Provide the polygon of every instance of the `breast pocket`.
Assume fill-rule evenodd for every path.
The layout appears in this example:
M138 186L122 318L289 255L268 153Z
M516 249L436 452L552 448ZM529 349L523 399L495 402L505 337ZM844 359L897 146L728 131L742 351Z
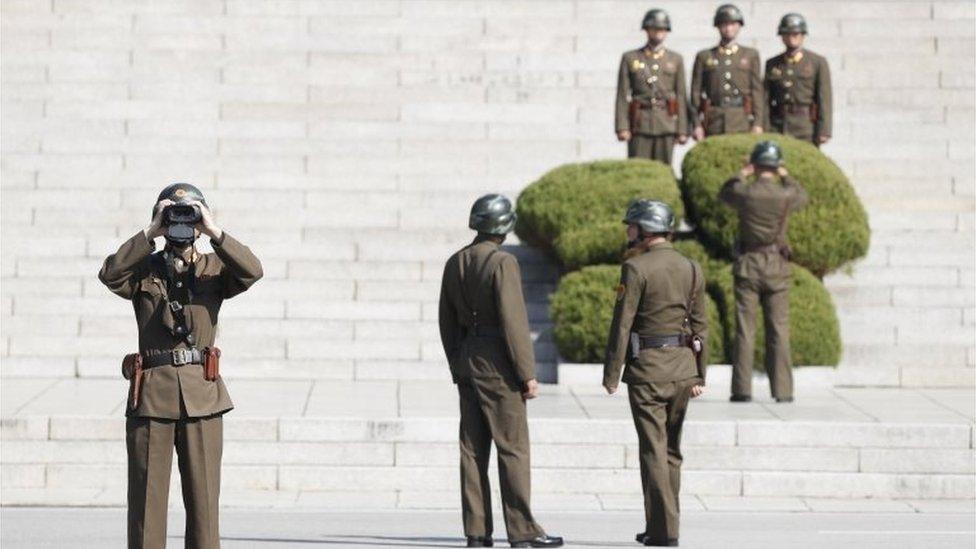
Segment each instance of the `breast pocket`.
M173 328L173 317L166 305L166 289L164 283L159 279L152 277L147 277L140 282L138 291L134 297L134 304L139 319L145 318L154 323L161 323L168 328Z

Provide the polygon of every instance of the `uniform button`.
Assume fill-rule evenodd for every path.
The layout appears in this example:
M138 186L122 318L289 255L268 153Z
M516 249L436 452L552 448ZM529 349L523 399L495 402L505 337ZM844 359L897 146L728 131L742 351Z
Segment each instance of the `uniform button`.
M786 75L792 75L794 71L791 69L787 69L786 73L788 74Z
M652 67L652 69L656 71L657 70L659 69L659 65L657 64L653 64Z
M739 90L737 89L733 89L735 90L732 90L733 95L739 95Z
M794 84L790 81L785 81L783 85L788 88L792 86Z
M783 95L785 99L790 99L790 95L791 94L787 93Z
M648 80L649 83L653 83L657 81L659 77L655 76L651 76Z
M725 72L724 74L724 78L727 80L731 78L731 73L729 72Z
M731 59L726 59L725 61L725 65L731 65L732 62Z
M179 281L176 282L176 287L179 288L181 288L183 285L183 283Z
M723 87L725 90L729 90L731 87L729 83L725 83L723 86Z

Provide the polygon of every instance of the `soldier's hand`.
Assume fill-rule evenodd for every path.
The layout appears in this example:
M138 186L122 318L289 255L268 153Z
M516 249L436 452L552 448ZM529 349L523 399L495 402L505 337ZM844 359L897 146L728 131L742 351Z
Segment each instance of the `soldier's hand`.
M830 136L823 135L819 135L821 136L818 136L818 140L819 144L825 144L830 140Z
M764 131L763 127L758 125L754 125L751 129L751 132L755 134L760 134L764 133Z
M683 134L677 136L677 141L679 144L683 144L687 143L688 139L688 136Z
M704 393L705 389L704 385L696 385L691 387L691 397L694 398L701 396Z
M694 128L692 133L692 137L697 141L702 141L705 137L705 131L703 127L699 125Z
M777 168L777 174L781 177L785 177L789 175L789 173L785 166L781 166Z
M613 395L617 392L618 388L617 386L604 384L603 386L609 395Z
M523 400L528 400L536 398L538 395L539 386L536 379L532 379L525 382L522 394Z
M188 204L198 207L201 213L201 221L197 224L197 228L204 234L205 234L214 240L218 240L222 237L223 231L216 224L213 218L212 212L205 205L198 201L192 201Z
M629 141L632 136L631 132L628 130L621 130L616 132L617 137L618 141Z
M167 206L174 204L173 200L163 199L156 204L155 213L149 225L143 231L149 241L164 234L163 212Z
M745 178L750 176L754 174L755 168L752 163L747 162L740 170L739 174L740 178Z

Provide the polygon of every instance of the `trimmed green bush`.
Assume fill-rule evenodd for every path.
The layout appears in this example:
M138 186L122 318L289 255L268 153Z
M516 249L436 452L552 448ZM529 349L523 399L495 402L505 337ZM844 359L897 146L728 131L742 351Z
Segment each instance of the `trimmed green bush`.
M527 187L520 195L517 202L518 221L515 231L522 241L547 250L554 254L565 269L572 270L589 264L617 262L626 240L621 220L630 202L637 198L649 198L664 201L674 208L678 219L684 218L684 209L677 183L671 168L662 163L648 160L633 159L629 160L607 160L561 166L547 173Z
M839 324L830 294L817 277L803 267L793 264L793 283L790 294L790 337L793 366L836 366L840 359L842 347ZM726 342L730 364L734 347L735 321L734 279L730 265L715 272L709 283L710 295L715 298L725 324ZM758 308L756 319L756 352L754 369L764 370L765 342L762 311Z
M737 174L757 141L773 140L782 146L787 169L806 189L810 197L810 204L790 217L788 236L794 252L793 261L820 277L867 253L870 235L867 216L863 206L847 178L837 165L810 143L778 134L737 134L711 137L703 141L690 150L683 160L681 189L689 217L696 226L701 240L714 256L731 259L738 223L736 213L718 200L718 194L724 182Z
M563 277L550 302L550 315L555 324L554 339L562 357L570 362L599 363L603 360L615 303L615 289L619 283L620 265L596 265L586 267ZM710 362L720 361L725 355L723 332L718 309L710 297L706 295L706 303L710 335L708 342Z

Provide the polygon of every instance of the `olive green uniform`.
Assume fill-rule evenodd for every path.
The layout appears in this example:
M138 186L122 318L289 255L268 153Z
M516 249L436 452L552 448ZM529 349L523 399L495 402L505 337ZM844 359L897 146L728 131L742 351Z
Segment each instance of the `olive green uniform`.
M497 449L503 511L509 541L527 540L545 534L533 517L530 506L530 453L526 406L521 394L524 383L535 378L535 363L518 262L514 256L500 249L499 243L479 237L448 259L443 273L439 311L440 334L453 379L458 386L460 405L460 463L463 522L466 536L491 537L493 525L488 466L493 439Z
M142 378L138 407L133 408L131 397L127 409L126 433L128 462L128 547L133 548L164 548L166 544L167 505L173 449L177 454L187 518L185 536L185 546L206 549L220 547L218 518L222 445L222 414L234 408L222 379L207 381L201 363L178 366L166 365L146 369ZM174 315L166 305L167 279L153 255L154 245L141 230L105 260L98 277L113 293L133 302L138 329L139 352L148 357L188 347L185 342L173 335ZM212 242L216 253L199 255L192 270L175 276L175 282L192 285L194 298L184 309L187 325L195 336L197 349L213 346L218 315L222 302L246 290L262 276L261 263L246 246L224 232L221 241ZM195 281L187 278L190 271L195 274Z
M819 144L819 137L830 137L832 129L832 98L829 66L825 58L809 50L802 49L791 55L783 53L768 60L765 67L765 91L768 102L765 130L781 133Z
M789 213L803 207L808 201L807 193L794 178L787 176L781 182L774 178L760 178L749 185L737 177L727 181L720 192L720 198L738 212L739 221L738 256L733 266L735 281L736 315L736 330L732 384L732 395L751 396L754 355L755 319L757 307L761 304L764 315L766 345L765 366L771 385L773 398L786 399L793 397L793 384L790 351L789 310L789 293L791 282L791 266L788 259L787 220Z
M615 126L617 132L629 130L632 138L628 141L628 156L658 160L670 165L676 136L688 134L686 80L681 54L660 47L656 50L646 47L623 54L619 69L615 113Z
M753 126L761 126L764 119L764 106L760 59L758 50L733 44L726 47L721 45L698 52L693 66L691 86L691 103L696 122L704 127L706 135L714 135L749 132Z
M666 242L651 246L647 252L632 257L624 262L606 351L603 384L615 388L621 378L628 386L629 399L639 442L640 465L648 539L658 541L678 538L680 477L682 458L680 447L682 427L691 389L695 385L704 384L706 357L702 357L698 368L693 351L684 345L641 349L636 359L628 351L632 332L648 337L697 334L704 342L707 337L705 301L705 282L700 265L675 250L671 244Z

